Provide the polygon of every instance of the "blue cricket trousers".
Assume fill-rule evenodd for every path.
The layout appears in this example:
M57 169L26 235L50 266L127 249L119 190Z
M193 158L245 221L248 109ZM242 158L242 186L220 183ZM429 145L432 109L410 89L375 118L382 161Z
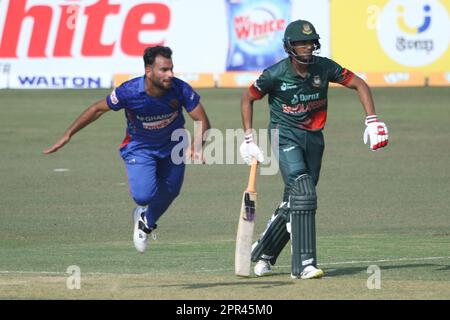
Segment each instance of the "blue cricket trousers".
M149 226L153 226L167 209L180 192L184 178L185 166L184 161L180 164L174 164L171 159L170 152L162 152L161 149L152 149L148 147L138 147L132 142L119 151L125 163L127 174L130 193L134 201L141 206L149 206L145 214Z

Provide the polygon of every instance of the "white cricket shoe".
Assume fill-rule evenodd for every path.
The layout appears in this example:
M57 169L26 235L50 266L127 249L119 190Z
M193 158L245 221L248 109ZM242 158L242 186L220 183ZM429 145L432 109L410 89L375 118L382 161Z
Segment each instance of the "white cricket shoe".
M321 278L324 274L324 272L320 269L317 268L312 265L308 265L310 266L305 267L305 269L301 272L300 277L301 279L312 279ZM299 277L299 276L295 276L291 274L291 278L298 279Z
M273 272L270 263L266 260L259 260L256 264L254 268L254 272L256 276L260 277L265 276L269 276L273 274Z
M147 221L145 217L145 213L146 207L138 207L134 209L133 214L134 228L133 239L134 245L137 251L141 253L144 253L148 245L148 236L155 227L156 229L156 225L151 228L148 227Z

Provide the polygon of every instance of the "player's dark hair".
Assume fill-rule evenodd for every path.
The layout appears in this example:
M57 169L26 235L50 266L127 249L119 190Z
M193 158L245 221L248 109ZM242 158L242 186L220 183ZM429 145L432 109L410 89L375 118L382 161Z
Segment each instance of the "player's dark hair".
M172 54L172 50L168 47L160 46L156 46L154 47L149 47L145 49L143 57L145 66L149 65L153 65L157 56L160 55L166 58L171 59Z

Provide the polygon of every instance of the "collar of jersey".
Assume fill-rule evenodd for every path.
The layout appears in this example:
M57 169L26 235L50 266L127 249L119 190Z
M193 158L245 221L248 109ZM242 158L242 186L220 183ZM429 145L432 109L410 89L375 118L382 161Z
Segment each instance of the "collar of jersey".
M286 62L288 65L288 69L292 76L297 77L302 80L304 81L310 78L311 77L311 73L310 70L311 66L308 67L308 72L306 76L304 78L299 75L294 68L290 59L291 58L286 58L287 62Z
M139 92L142 93L146 93L145 88L145 75L141 77L141 81L139 83Z
M141 81L139 81L139 93L143 93L147 96L153 98L157 98L155 97L154 97L148 94L147 93L145 89L145 75L141 77ZM167 92L166 90L166 92L163 96L167 95L168 90Z

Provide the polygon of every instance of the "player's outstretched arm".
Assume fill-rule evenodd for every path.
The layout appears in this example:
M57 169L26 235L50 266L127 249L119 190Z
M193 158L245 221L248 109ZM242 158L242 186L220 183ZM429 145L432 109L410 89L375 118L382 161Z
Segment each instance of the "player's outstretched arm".
M359 98L367 116L375 115L375 110L374 103L370 88L365 81L356 75L354 75L352 79L346 84L346 87L356 90L358 92Z
M252 158L256 158L259 162L263 162L264 160L263 152L261 150L253 141L253 130L252 126L253 118L253 105L254 101L259 99L253 97L249 90L245 90L242 95L241 102L241 112L242 122L245 134L245 138L240 147L240 152L241 156L245 162L251 166Z
M253 104L256 99L251 94L249 90L244 90L244 91L241 98L241 114L243 127L246 135L251 133L252 131L253 106Z
M360 100L364 108L366 115L365 123L366 127L363 136L363 140L365 144L369 142L369 149L373 151L377 150L387 145L389 140L388 137L388 130L386 125L384 122L380 122L376 114L373 100L370 88L364 80L355 75L346 85L348 88L357 90Z
M95 103L86 109L72 124L65 132L61 138L51 147L43 151L44 154L49 154L55 152L69 142L72 136L77 132L86 126L100 117L101 115L110 110L109 106L107 105L106 98Z
M188 153L192 160L200 160L205 164L202 153L202 147L205 141L206 137L205 135L206 131L210 129L210 123L204 108L200 102L189 114L194 122L199 122L200 127L199 125L194 133L194 138L191 144L190 151L189 149Z

